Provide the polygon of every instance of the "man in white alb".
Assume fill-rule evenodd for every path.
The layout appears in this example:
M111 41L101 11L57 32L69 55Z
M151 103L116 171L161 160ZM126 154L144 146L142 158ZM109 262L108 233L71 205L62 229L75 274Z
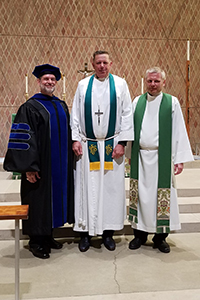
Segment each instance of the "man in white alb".
M137 249L146 242L148 233L154 233L153 241L154 243L154 248L158 248L161 252L170 253L170 246L165 240L170 231L180 229L179 213L177 201L177 196L174 175L180 174L183 169L183 163L194 160L191 150L180 105L177 98L168 94L162 92L166 79L164 71L157 67L149 69L146 73L146 79L147 93L135 98L133 102L134 130L134 141L132 146L131 159L130 198L129 219L134 229L134 238L129 244L129 249Z
M133 123L131 101L129 90L125 80L115 75L109 73L112 64L107 51L96 51L93 55L93 65L95 74L80 81L74 99L71 115L71 126L72 130L73 150L76 156L75 177L75 223L74 230L80 232L81 238L79 244L79 250L83 252L88 250L90 246L90 237L97 235L102 235L104 244L107 249L111 251L115 249L115 242L112 237L115 230L122 230L126 216L125 188L124 175L124 148L128 140L133 140Z

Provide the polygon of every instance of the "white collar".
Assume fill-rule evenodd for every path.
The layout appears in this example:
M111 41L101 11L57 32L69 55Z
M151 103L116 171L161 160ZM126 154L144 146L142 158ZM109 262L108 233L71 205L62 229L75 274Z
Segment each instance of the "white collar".
M102 82L109 78L109 74L108 76L104 78L100 78L95 75L95 78L100 81Z
M155 98L161 95L162 94L162 90L158 95L154 96L148 93L147 94L147 101L150 101L148 102L155 100Z

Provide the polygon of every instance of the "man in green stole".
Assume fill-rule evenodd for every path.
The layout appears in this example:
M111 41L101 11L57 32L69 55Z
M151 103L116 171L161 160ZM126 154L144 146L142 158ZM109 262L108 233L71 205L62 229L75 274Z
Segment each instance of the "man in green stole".
M80 81L74 99L71 115L71 122L73 145L73 150L76 156L75 185L75 221L74 230L80 232L79 250L83 252L88 250L90 246L90 237L102 234L104 246L109 250L115 250L115 242L113 238L114 231L123 229L126 212L124 166L124 148L128 140L133 140L133 124L131 102L130 95L126 81L118 76L110 74L110 70L112 65L108 52L104 51L96 51L93 55L93 65L95 74Z
M130 196L129 219L134 230L135 237L129 244L130 249L137 249L146 242L148 233L154 233L153 241L154 243L154 248L158 248L161 252L170 253L170 246L165 240L171 230L176 230L180 229L180 225L178 208L176 190L174 186L174 175L180 174L183 169L183 163L194 159L191 150L180 106L177 98L162 92L166 80L164 71L157 67L149 69L146 73L146 78L147 93L138 97L133 101L134 135L134 141L132 146L131 157Z

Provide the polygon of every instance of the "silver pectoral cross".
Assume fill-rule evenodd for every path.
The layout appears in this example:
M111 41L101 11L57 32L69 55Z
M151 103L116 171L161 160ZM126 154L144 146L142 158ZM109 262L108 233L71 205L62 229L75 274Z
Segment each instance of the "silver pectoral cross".
M98 125L100 125L100 115L102 115L104 113L100 111L100 106L98 106L98 112L95 112L95 115L98 115Z

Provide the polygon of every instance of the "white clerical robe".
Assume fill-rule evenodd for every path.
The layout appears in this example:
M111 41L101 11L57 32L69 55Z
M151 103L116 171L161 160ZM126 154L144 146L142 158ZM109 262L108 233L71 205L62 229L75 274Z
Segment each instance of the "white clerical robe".
M124 225L124 221L126 217L126 212L124 168L124 156L118 159L113 159L113 170L104 170L104 140L107 134L108 128L110 108L110 96L109 79L107 78L103 81L94 78L92 89L92 103L91 105L93 130L98 142L98 149L100 157L100 170L90 171L88 153L87 142L85 130L84 105L86 92L90 76L79 82L72 107L71 118L72 141L80 141L82 145L83 153L81 157L77 158L75 170L75 220L74 231L89 231L89 235L93 236L98 234L102 234L104 230L121 230ZM117 110L115 132L113 149L118 143L118 141L124 141L133 140L133 122L131 98L127 84L125 80L117 76L113 75L115 83L117 103ZM94 113L99 111L104 114L98 115Z
M156 97L153 97L147 94L147 102L142 124L140 136L139 170L138 185L138 192L139 196L138 207L138 223L132 223L133 228L151 233L156 233L157 207L157 196L158 174L158 149L157 151L159 140L159 124L158 119L159 109L163 94L162 93ZM172 96L172 172L170 206L170 230L179 230L181 227L179 219L179 212L177 200L177 193L175 183L174 168L174 164L183 163L194 160L193 157L186 129L179 101L176 97ZM132 105L134 113L139 97L135 97Z

